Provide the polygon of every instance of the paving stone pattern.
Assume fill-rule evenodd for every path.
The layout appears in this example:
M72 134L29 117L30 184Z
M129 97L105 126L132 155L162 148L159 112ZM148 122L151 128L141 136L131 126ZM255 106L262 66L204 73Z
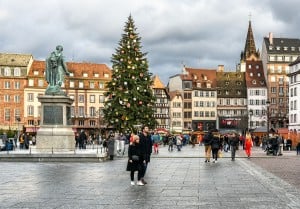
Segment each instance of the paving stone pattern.
M189 146L183 148L181 152L174 151L170 154L165 147L161 147L159 155L154 155L149 165L146 177L148 184L144 186L131 186L129 172L125 171L127 158L116 158L115 160L98 163L19 163L7 162L1 163L0 202L0 208L11 209L23 208L68 209L86 208L109 209L189 209L225 209L229 208L248 209L300 209L300 194L298 188L258 165L255 160L263 159L269 160L262 157L253 159L244 158L242 151L238 151L240 157L233 161L229 158L230 153L224 153L224 158L220 159L218 163L204 163L203 148L198 146L193 149Z

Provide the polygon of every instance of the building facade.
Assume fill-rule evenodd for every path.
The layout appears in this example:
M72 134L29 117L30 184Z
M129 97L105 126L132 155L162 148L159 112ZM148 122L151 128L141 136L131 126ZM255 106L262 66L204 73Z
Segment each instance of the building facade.
M20 131L26 122L24 119L24 89L28 82L27 75L33 59L32 55L26 54L16 54L0 53L0 104L0 128L7 130Z
M262 59L264 67L265 74L267 77L266 81L268 88L268 101L270 101L270 107L269 105L270 115L270 127L275 129L280 128L287 127L289 120L288 114L289 108L289 79L287 75L289 72L289 64L297 59L300 54L300 39L286 38L274 38L271 32L268 37L264 37L263 41L262 52Z
M170 98L166 88L158 76L157 75L153 77L153 84L152 88L155 96L156 97L156 101L154 105L154 109L155 109L154 113L154 117L156 120L158 124L156 128L166 132L169 131L170 127Z

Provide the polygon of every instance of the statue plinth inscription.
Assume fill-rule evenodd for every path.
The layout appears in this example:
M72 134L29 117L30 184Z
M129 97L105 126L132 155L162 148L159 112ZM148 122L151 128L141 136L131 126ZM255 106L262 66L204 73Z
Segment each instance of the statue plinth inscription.
M63 125L63 107L61 106L51 106L45 105L43 110L45 111L43 113L44 117L43 124L46 125Z

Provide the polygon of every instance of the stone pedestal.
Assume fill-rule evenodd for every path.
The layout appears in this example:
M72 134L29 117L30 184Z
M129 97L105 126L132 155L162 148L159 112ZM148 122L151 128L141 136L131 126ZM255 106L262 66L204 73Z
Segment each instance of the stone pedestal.
M38 152L59 152L74 151L75 145L74 133L72 129L71 112L71 106L74 100L69 97L64 95L44 95L38 97L39 102L41 102L41 115L40 128L37 132L37 137L36 148Z

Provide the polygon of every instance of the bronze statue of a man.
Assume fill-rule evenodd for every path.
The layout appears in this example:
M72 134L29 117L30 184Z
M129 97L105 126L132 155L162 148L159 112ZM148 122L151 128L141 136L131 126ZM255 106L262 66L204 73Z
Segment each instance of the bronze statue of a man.
M48 84L48 86L45 93L47 95L60 95L65 94L61 89L61 85L63 84L65 75L69 75L70 74L67 68L67 66L64 60L63 53L62 55L63 47L59 44L56 48L56 50L52 52L46 60L46 67L45 78Z

